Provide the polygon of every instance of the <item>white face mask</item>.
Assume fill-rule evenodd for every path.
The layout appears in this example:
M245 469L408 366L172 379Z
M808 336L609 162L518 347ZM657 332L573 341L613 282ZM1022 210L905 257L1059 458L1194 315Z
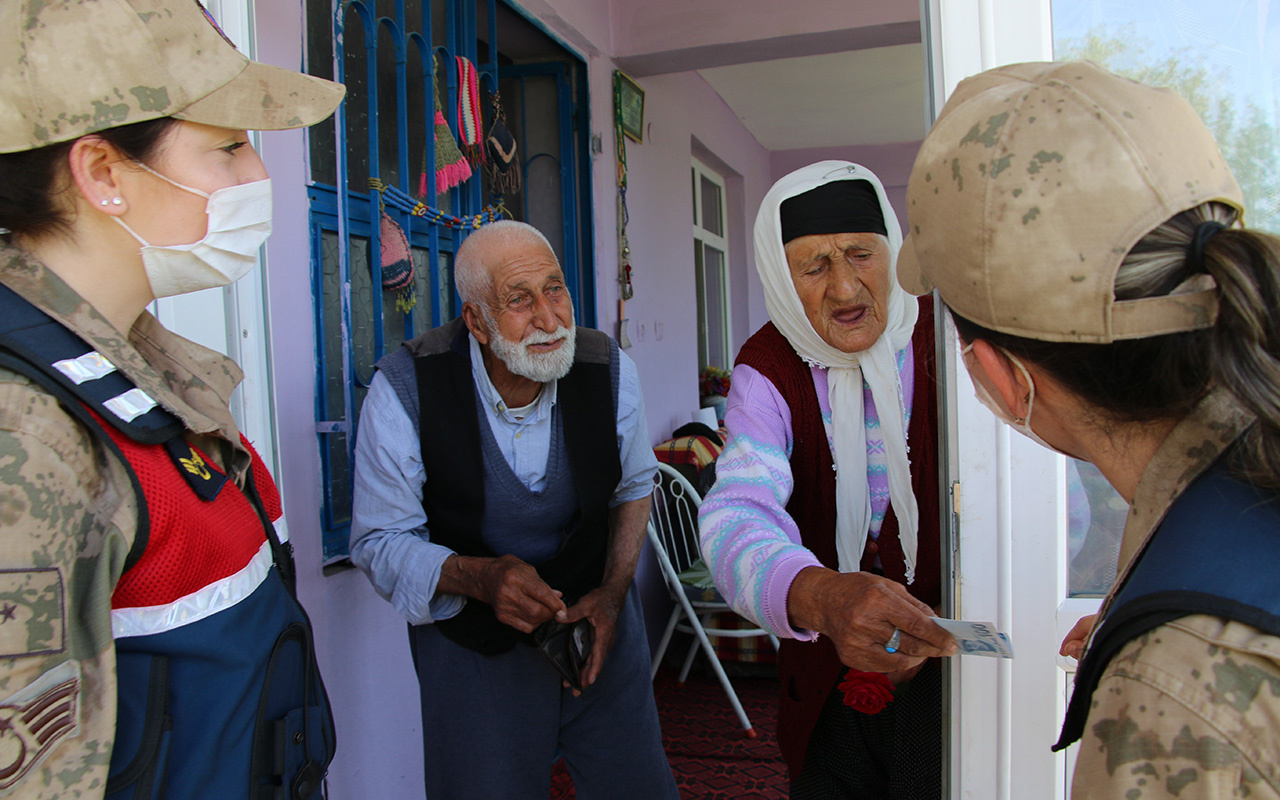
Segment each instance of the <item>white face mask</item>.
M1026 379L1029 386L1028 407L1026 417L1022 419L1012 418L990 394L983 384L978 380L976 375L971 375L977 399L1000 420L1031 440L1044 447L1069 458L1078 458L1059 449L1044 440L1034 432L1030 424L1035 398L1035 385L1030 373L1018 358L1001 346L1001 351L1016 365ZM962 351L962 355L966 355L974 348L971 342Z
M140 252L147 277L156 298L167 297L230 284L247 274L256 262L258 250L272 231L272 204L271 181L267 179L218 189L211 194L183 185L141 164L146 171L181 189L206 198L207 233L195 243L163 246L150 245L119 217L112 217L142 245Z

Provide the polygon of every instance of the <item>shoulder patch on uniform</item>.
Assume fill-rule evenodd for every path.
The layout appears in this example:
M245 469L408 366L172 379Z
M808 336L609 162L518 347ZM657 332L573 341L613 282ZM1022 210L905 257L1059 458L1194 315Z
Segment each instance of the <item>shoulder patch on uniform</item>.
M211 502L216 499L226 482L227 476L208 463L181 435L165 442L165 448L179 473L202 501Z
M45 673L23 689L0 702L0 794L20 783L45 757L61 740L76 734L79 729L79 699L81 676L78 661L66 661Z
M65 650L65 595L61 572L56 568L0 569L0 658L8 658L59 653Z

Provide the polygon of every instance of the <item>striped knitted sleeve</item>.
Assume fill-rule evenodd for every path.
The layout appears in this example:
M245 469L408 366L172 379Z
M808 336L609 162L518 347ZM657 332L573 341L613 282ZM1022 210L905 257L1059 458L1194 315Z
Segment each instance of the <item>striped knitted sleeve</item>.
M733 370L726 410L728 441L716 464L716 482L701 506L699 517L701 549L717 587L735 611L780 637L813 640L814 632L793 630L787 617L787 595L792 581L803 568L822 565L813 553L801 545L798 527L785 509L794 485L789 462L792 447L791 412L772 383L751 366L738 365Z

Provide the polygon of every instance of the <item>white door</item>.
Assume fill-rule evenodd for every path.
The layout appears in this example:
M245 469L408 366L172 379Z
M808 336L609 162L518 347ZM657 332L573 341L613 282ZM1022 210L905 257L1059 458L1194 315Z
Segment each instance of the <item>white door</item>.
M232 412L240 428L258 451L273 474L279 474L276 452L268 350L268 336L264 250L260 252L259 263L250 274L233 285L155 301L151 310L165 327L184 337L229 356L239 364L245 373L245 380L232 397ZM206 0L204 4L230 40L247 56L253 58L252 0ZM250 140L258 147L257 134L251 131Z
M1074 675L1075 661L1056 656L1060 640L1081 616L1095 612L1114 575L1119 534L1127 508L1091 466L1070 462L1002 426L978 403L960 361L953 328L947 327L941 376L945 388L944 421L950 479L959 483L953 542L953 616L995 622L1012 637L1016 658L1005 663L973 658L953 659L951 678L950 798L1063 798L1068 795L1075 748L1052 755ZM1059 57L1089 57L1129 76L1174 87L1200 111L1245 191L1248 224L1270 230L1280 229L1280 188L1274 182L1280 151L1280 15L1269 15L1270 0L1221 0L1213 4L1173 0L1052 0L1026 0L927 0L923 5L933 115L962 78L1005 63L1053 58L1056 42Z
M992 621L1011 636L1016 658L1008 662L971 657L952 659L949 797L979 800L1064 797L1065 760L1049 751L1064 710L1064 672L1058 667L1059 609L1065 596L1065 549L1058 544L1066 538L1066 460L1040 447L998 422L976 399L960 359L953 327L945 330L945 358L939 373L948 394L944 412L952 481L957 481L952 559L953 579L952 613L956 618ZM1002 64L1052 58L1052 42L1048 0L930 0L924 13L934 115L961 78Z

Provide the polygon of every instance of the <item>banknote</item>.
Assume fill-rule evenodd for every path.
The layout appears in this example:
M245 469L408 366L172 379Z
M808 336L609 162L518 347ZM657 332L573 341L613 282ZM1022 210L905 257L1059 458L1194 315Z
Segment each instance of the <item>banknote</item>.
M959 655L974 655L999 658L1014 658L1010 639L1005 633L998 631L995 625L989 622L979 622L934 618L933 621L954 636L959 646Z

